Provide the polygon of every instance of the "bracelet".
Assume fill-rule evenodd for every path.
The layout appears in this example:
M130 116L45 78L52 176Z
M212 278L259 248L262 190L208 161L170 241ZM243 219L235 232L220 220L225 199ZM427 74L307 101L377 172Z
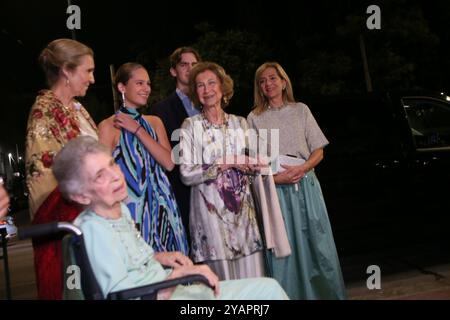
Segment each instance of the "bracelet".
M142 125L138 125L140 126L135 130L134 134L135 136L141 127L142 129Z

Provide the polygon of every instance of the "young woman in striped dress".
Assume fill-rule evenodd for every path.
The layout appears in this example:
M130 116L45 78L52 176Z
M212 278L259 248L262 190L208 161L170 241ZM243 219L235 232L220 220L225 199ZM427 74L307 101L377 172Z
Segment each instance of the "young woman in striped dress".
M115 86L122 98L123 105L116 114L106 119L99 124L99 141L111 148L115 162L119 165L125 176L129 195L126 202L132 217L139 226L144 240L152 246L155 251L178 251L188 255L188 247L186 236L172 188L164 170L170 171L175 167L171 157L171 147L163 123L158 117L141 115L137 109L146 105L151 92L150 79L146 70L142 65L135 63L126 63L119 68L115 77Z

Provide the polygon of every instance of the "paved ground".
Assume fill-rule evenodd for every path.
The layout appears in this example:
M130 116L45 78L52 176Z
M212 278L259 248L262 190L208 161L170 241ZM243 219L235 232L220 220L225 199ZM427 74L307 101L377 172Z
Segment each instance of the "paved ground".
M393 248L379 252L373 252L369 254L341 258L341 262L348 293L349 300L421 299L441 299L450 300L450 260L447 260L448 247L432 246L425 244L412 246L408 248ZM8 251L12 288L12 299L37 299L31 240L18 241L15 237L8 245ZM380 289L369 290L366 284L367 278L372 274L367 274L367 268L370 264L380 266ZM0 300L6 299L3 261L0 261ZM26 217L22 215L16 222L19 227L29 223Z
M13 238L8 244L8 252L10 275L11 289L12 299L37 299L37 292L36 288L33 255L31 240L26 240L20 241L16 238ZM28 210L23 210L13 215L17 227L29 226L30 222ZM0 299L6 299L4 268L3 259L0 262Z
M32 247L30 240L20 241L15 240L10 242L8 246L9 270L10 268L12 299L37 299L37 294L35 284L35 278ZM1 261L0 272L0 299L6 299L3 261Z
M404 300L450 300L450 264L430 267L425 274L421 271L417 270L412 270L385 276L381 275L381 288L369 290L365 281L354 282L347 284L347 290L349 299L356 300L395 300L399 299Z
M443 299L450 300L450 264L443 264L429 267L425 270L415 269L384 275L381 268L381 289L368 290L365 279L347 281L348 298L352 300L372 300L395 299ZM29 240L23 241L16 240L11 242L8 248L10 267L13 299L36 299L35 276L34 274L31 243ZM0 268L0 299L5 299L5 287L3 263Z

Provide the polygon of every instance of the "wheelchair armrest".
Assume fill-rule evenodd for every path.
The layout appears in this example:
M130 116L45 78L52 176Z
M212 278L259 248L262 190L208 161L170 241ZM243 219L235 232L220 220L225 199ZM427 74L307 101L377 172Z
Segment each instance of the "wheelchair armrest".
M169 288L175 286L184 284L184 285L193 283L194 282L199 282L204 284L212 289L212 288L207 279L202 275L198 274L196 275L190 275L163 281L154 283L147 285L134 288L117 291L109 293L107 297L108 300L126 300L130 299L141 298L144 300L155 300L157 294L159 290Z

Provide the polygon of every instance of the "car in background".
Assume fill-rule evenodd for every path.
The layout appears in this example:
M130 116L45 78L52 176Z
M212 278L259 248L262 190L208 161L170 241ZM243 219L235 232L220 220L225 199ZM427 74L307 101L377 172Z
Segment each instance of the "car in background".
M331 222L336 243L340 255L345 256L385 250L395 247L426 244L436 247L442 246L442 252L447 252L450 260L450 187L450 98L444 95L419 92L386 92L362 96L340 97L332 97L317 99L304 99L330 143L324 150L324 160L317 166L316 171L321 183Z
M6 238L11 238L16 236L17 232L17 228L14 223L13 218L10 216L5 216L7 217L0 218L0 229L5 229L6 231Z

